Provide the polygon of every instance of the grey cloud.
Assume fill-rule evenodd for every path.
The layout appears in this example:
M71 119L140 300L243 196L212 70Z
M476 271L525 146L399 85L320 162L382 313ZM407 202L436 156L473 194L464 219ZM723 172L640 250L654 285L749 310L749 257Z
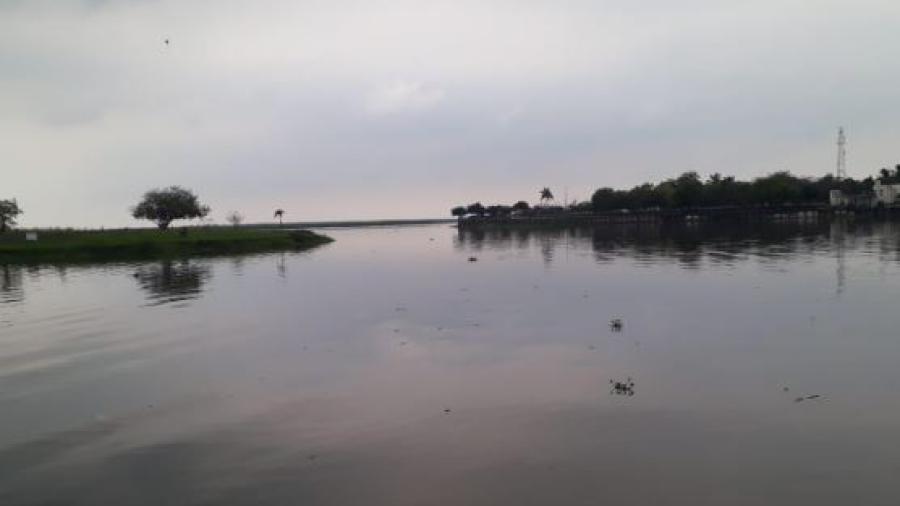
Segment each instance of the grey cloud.
M895 27L900 10L893 2L711 2L510 2L352 2L111 0L103 1L4 3L0 10L0 153L5 193L18 197L26 209L25 225L110 225L130 223L124 211L146 187L182 183L193 187L216 209L240 209L253 220L270 216L272 201L304 219L441 215L459 201L528 198L539 185L568 186L583 199L598 185L628 185L671 176L682 170L725 171L748 177L784 167L808 174L830 170L835 127L845 123L851 138L851 173L862 175L893 162L896 128L889 112L900 104L894 89L900 70L891 53L900 41Z

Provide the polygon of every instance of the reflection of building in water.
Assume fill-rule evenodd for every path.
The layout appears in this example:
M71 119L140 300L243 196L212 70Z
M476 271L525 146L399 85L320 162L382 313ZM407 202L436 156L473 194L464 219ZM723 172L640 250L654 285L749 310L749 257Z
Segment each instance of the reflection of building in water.
M847 237L846 232L847 223L843 220L834 220L831 224L830 236L834 249L837 266L836 267L836 292L839 296L844 292L846 284L845 245Z
M187 260L177 261L165 260L157 264L150 264L139 267L133 276L147 293L147 297L151 305L159 305L174 302L196 299L202 294L203 286L211 277L211 269L209 265L192 262Z

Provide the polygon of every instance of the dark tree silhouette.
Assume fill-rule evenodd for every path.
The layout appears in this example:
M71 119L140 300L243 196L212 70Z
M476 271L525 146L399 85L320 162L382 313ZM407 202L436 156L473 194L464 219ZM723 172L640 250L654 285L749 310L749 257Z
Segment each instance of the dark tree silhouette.
M827 202L830 189L839 189L849 194L869 193L875 180L871 177L860 180L846 178L839 181L830 175L816 179L795 176L788 172L777 172L749 181L738 181L732 176L723 176L717 173L711 175L704 183L696 172L687 172L676 178L663 181L657 184L647 183L628 190L617 190L606 187L596 190L590 201L595 211L606 211L622 209L672 208L702 206L756 206ZM891 182L893 175L890 170L884 169L878 174L882 181Z
M10 200L0 200L0 233L6 232L9 229L16 225L16 218L23 213L19 207L15 199Z
M451 209L451 215L461 219L463 217L467 214L467 208L462 206L458 206Z
M467 206L467 214L475 214L479 216L483 216L486 211L485 207L479 202Z
M519 201L512 205L512 210L522 211L526 211L530 208L529 204L525 201Z
M498 217L506 216L510 214L511 210L511 206L499 205L493 205L486 207L485 211L489 216Z
M285 213L283 209L279 208L274 213L274 217L278 219L281 226L283 226L283 217L284 213Z
M550 201L554 200L553 192L547 187L545 187L539 192L540 196L540 202L543 204Z
M210 211L209 207L200 204L197 196L189 190L176 186L172 186L167 188L150 190L146 193L139 204L132 209L132 216L137 219L145 219L155 221L160 230L166 230L173 220L201 218L206 216Z

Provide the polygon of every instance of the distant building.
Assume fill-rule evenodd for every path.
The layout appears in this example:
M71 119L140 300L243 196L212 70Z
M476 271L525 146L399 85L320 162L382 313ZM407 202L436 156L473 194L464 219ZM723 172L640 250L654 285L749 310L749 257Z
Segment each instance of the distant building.
M880 180L876 180L873 187L874 191L875 203L887 206L892 206L898 204L898 197L900 197L900 184L883 184Z
M836 189L832 189L829 193L829 202L832 207L870 208L875 206L880 202L876 195L870 193L856 194L845 194L842 190ZM894 195L900 194L900 185L896 185L899 187L895 191Z
M829 202L830 206L835 207L844 207L847 205L847 201L842 191L838 189L832 189L829 193Z

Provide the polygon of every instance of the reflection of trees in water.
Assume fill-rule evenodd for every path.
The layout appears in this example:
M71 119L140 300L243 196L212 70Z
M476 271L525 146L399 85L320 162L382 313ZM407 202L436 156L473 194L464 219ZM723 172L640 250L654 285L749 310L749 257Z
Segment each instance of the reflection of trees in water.
M537 235L536 238L540 247L541 256L545 265L548 266L553 262L556 247L563 247L568 246L568 242L570 231L567 227L564 229L551 229L543 230L541 234Z
M240 255L236 255L231 257L231 262L232 270L235 276L242 276L244 272L244 264L245 266L244 256Z
M729 266L752 257L764 265L774 265L800 257L816 255L828 250L834 250L836 239L843 247L857 248L865 244L873 234L879 235L884 250L889 250L894 257L900 260L900 226L894 223L842 225L837 230L831 221L824 220L819 222L777 223L766 222L750 223L730 223L702 222L689 225L635 224L608 225L600 227L510 228L464 229L459 231L456 244L461 250L479 250L485 248L497 250L524 249L536 248L546 263L553 262L556 248L570 248L581 251L590 250L597 262L603 263L625 258L649 265L664 262L676 262L684 268L700 268L704 263Z
M836 285L836 291L839 296L845 291L848 277L847 258L860 252L865 256L869 256L877 258L883 270L888 263L900 263L900 222L880 220L836 220L830 224L829 237L832 251L835 259Z
M157 264L144 265L139 267L134 274L141 288L147 292L147 297L151 305L158 305L195 299L202 294L203 286L212 276L210 265L185 260L177 261L165 260Z
M282 252L276 258L276 269L277 273L280 278L287 278L286 254Z
M10 303L22 301L24 292L23 289L23 269L19 266L13 266L4 264L0 266L0 303Z
M900 222L890 221L864 222L859 223L847 222L840 226L835 228L832 234L833 242L843 244L844 249L849 250L862 247L873 253L877 252L880 259L887 262L900 262Z
M481 229L467 229L465 230L460 230L454 242L455 247L460 250L469 250L480 251L485 243L492 244L498 240L494 238L487 242L487 234L485 230Z
M479 251L486 249L499 251L520 250L526 250L535 245L539 248L542 257L545 264L552 264L556 248L561 244L565 244L566 239L571 230L563 228L550 227L533 229L497 227L485 229L480 228L464 229L459 231L454 242L456 249L470 251Z

